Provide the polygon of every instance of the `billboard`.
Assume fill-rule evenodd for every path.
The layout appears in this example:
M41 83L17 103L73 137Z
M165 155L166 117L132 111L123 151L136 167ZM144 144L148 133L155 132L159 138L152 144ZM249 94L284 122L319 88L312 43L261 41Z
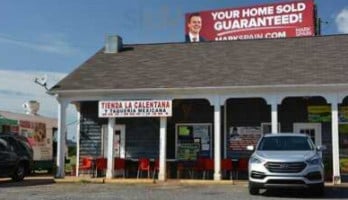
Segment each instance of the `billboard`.
M303 0L301 1L294 1L268 4L245 7L224 9L204 11L192 13L187 13L185 16L185 42L191 42L213 41L230 40L256 39L273 38L297 37L306 36L315 36L315 10L313 0Z

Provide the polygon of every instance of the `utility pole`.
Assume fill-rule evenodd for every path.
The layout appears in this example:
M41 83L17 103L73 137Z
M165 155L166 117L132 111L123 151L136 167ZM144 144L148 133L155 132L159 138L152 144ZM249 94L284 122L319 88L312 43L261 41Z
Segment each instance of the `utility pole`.
M316 27L315 34L316 36L320 36L321 34L321 18L317 17L316 20Z

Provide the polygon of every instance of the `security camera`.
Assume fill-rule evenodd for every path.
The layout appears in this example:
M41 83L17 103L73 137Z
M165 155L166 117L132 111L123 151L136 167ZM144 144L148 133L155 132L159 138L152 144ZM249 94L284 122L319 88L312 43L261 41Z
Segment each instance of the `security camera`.
M45 74L44 76L40 77L35 77L34 82L45 88L47 90L48 90L47 85L47 75Z

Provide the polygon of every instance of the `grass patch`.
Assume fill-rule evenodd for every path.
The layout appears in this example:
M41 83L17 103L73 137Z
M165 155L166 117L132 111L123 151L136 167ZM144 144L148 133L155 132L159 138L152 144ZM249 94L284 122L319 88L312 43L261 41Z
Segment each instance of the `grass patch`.
M90 180L82 179L78 181L80 182L78 183L91 183L91 181Z

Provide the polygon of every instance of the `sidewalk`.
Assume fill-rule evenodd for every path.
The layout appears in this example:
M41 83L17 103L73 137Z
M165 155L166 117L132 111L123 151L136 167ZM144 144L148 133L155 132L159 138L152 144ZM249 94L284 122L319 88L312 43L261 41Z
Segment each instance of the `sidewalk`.
M64 178L57 178L53 180L57 183L79 183L77 182L84 183L104 183L125 184L153 184L157 183L166 184L212 184L233 185L247 185L247 181L241 180L224 180L218 181L210 180L188 179L171 179L164 181L158 181L156 178L155 180L150 178L150 179L143 178L139 179L133 178L117 178L111 179L101 178L79 177L71 176L67 176Z

